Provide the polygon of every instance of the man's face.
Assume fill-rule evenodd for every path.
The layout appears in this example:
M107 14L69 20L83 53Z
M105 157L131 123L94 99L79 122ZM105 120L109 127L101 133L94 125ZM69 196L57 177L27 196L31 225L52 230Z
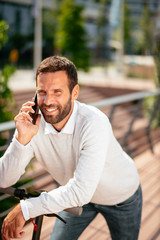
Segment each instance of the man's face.
M45 121L51 124L59 131L62 129L68 120L72 112L74 103L73 102L78 96L78 89L79 91L78 85L75 86L72 92L73 93L70 93L68 85L68 79L67 75L65 71L56 71L58 72L41 73L37 78L37 84L38 104L40 109L45 119Z

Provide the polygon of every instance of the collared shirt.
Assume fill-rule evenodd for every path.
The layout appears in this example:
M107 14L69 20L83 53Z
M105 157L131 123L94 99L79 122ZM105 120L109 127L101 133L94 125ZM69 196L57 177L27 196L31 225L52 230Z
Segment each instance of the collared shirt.
M73 132L75 125L78 113L78 105L76 101L75 100L73 110L69 119L61 131L59 133L49 122L48 124L45 120L45 126L44 131L45 135L50 134L54 134L56 135L64 133L67 134L73 134ZM21 201L21 206L23 214L27 220L28 218L29 220L29 213L28 209L24 203L25 202ZM14 140L16 143L18 145L23 148L24 147L25 149L25 146L20 143L15 139L17 138L14 138ZM26 146L30 144L29 142Z
M58 134L56 135L63 133L69 134L73 134L73 132L75 125L78 113L78 105L76 101L75 100L73 110L69 119L61 131L59 133L49 122L48 124L45 120L45 127L44 132L46 135L51 133L54 134ZM16 138L14 137L13 141L15 141L15 143L23 148L24 146L24 149L27 145L31 144L29 143L25 146L18 142Z
M51 134L49 133L56 134L64 133L69 134L73 134L74 126L75 128L75 123L77 118L78 110L78 106L76 101L75 100L73 110L71 115L69 119L65 125L59 133L50 123L45 122L45 134Z

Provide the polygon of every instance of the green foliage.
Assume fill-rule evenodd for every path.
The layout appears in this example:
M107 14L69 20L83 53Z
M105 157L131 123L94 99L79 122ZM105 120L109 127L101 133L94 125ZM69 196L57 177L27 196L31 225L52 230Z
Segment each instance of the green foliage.
M141 35L139 36L139 40L137 46L137 51L144 55L147 55L152 53L153 43L153 31L154 27L150 11L148 6L146 4L144 7L144 11L143 11L141 20L140 24L141 28Z
M2 123L6 121L13 120L13 115L11 109L11 107L15 105L15 104L12 93L8 86L8 80L12 73L15 72L15 68L14 66L6 65L2 70L0 73L0 117L0 123ZM0 146L6 145L5 144L7 140L6 137L4 137L3 133L0 133ZM4 153L0 153L0 156L4 155L2 154Z
M56 19L55 17L56 11L52 9L46 10L47 9L43 10L43 17L42 19L43 23L42 21L43 27L43 39L46 40L52 40L54 36L54 34L56 27Z
M124 39L124 51L126 52L129 47L131 40L132 36L131 35L132 26L131 28L132 23L130 17L130 9L128 5L129 4L124 4L124 11L123 26L124 30L123 31L124 37L123 35Z
M57 30L55 34L55 46L57 53L57 54L61 54L66 56L72 61L73 61L77 68L79 68L83 69L87 71L89 67L89 52L87 48L87 43L86 34L84 26L84 19L82 15L83 7L79 6L80 5L75 4L73 0L63 0L60 9L60 14L58 18L58 23Z
M154 44L153 53L155 65L156 72L155 83L157 88L160 88L160 35L158 35L155 40Z
M9 78L15 71L15 67L10 65L5 65L7 66L4 66L0 73L0 117L0 122L3 122L14 119L11 111L11 106L13 106L14 102L12 93L8 86L8 82ZM2 48L2 46L7 40L7 32L9 27L8 26L4 21L0 21L0 48ZM0 145L4 145L6 141L6 140L1 132L0 135Z
M7 42L8 38L7 32L8 32L9 27L8 23L7 25L6 22L2 20L1 22L0 20L0 50L2 48L2 44L3 45Z
M8 86L8 82L9 78L15 71L16 70L14 66L10 65L5 65L7 66L4 66L0 73L0 113L1 119L0 117L0 122L2 122L13 119L13 117L11 112L9 109L10 107L13 103L13 96L11 91ZM0 21L0 48L2 48L2 46L7 40L8 39L7 34L9 27L5 22L4 20Z
M5 65L0 74L0 113L1 119L0 117L0 122L4 122L13 119L13 117L12 113L9 109L14 103L13 96L11 91L8 86L8 82L9 78L15 71L16 70L14 66L9 65Z
M160 35L157 35L154 41L153 54L155 66L156 75L154 81L155 79L155 84L157 88L160 88ZM150 98L146 99L145 104L145 108L147 113L147 117L150 117L151 113L155 103L156 102L158 97L157 96L153 98ZM160 107L157 111L157 113L152 123L152 128L156 128L156 127L160 126Z
M9 209L10 208L15 206L19 201L19 200L13 197L9 197L9 198L6 199L8 200L5 199L1 201L0 206L0 211L1 213Z
M42 30L43 37L43 41L44 45L43 50L43 58L47 57L52 54L53 54L53 48L54 44L55 34L57 23L57 10L53 9L45 10L47 9L43 10L42 24L43 32Z
M151 117L152 112L156 103L158 99L158 96L153 96L155 97L149 97L145 99L143 103L144 113L146 117L146 118L150 119ZM158 109L157 110L157 111L154 117L154 118L151 123L151 128L154 129L155 129L160 126L160 108Z

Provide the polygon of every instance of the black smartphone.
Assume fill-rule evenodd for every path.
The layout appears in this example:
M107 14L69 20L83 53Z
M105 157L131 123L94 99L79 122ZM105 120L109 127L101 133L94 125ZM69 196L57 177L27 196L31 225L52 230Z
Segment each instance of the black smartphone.
M35 105L32 107L35 112L34 113L30 113L30 117L31 116L33 120L32 119L33 124L35 124L38 114L39 108L37 102L37 93L35 93L34 100Z

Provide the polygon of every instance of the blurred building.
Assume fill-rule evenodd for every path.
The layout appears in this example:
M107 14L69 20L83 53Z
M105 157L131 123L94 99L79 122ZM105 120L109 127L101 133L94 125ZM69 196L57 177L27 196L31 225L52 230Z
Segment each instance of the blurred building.
M153 18L153 22L155 23L157 29L160 24L160 0L126 0L126 5L127 3L130 9L130 15L131 19L134 19L134 28L140 29L139 28L139 23L142 16L143 10L144 10L144 6L147 5L150 11Z
M106 21L106 25L102 29L106 37L103 48L103 54L102 58L107 58L108 54L108 50L110 41L112 28L111 19L111 10L112 12L112 18L114 21L117 20L117 24L120 24L121 20L120 16L121 14L121 4L125 2L129 6L130 10L130 16L134 21L133 30L139 30L139 22L143 12L144 4L147 3L152 13L153 19L156 24L157 32L160 28L160 0L108 0L105 11L104 12L101 5L98 1L90 0L74 0L76 2L84 7L84 14L86 21L85 25L88 36L88 47L92 53L95 58L98 41L99 36L98 27L98 18L102 16L102 10ZM20 58L23 56L24 65L33 60L33 55L34 21L34 16L37 14L35 6L38 0L0 0L0 20L4 20L10 25L9 36L10 41L7 44L5 51L9 52L6 54L1 53L5 61L5 56L8 56L12 49L18 49ZM42 7L43 11L56 8L54 0L42 0ZM43 53L45 58L49 52L53 53L52 44L47 44L47 50L45 47L45 43L44 38L42 44L44 49ZM119 2L119 5L116 4Z

